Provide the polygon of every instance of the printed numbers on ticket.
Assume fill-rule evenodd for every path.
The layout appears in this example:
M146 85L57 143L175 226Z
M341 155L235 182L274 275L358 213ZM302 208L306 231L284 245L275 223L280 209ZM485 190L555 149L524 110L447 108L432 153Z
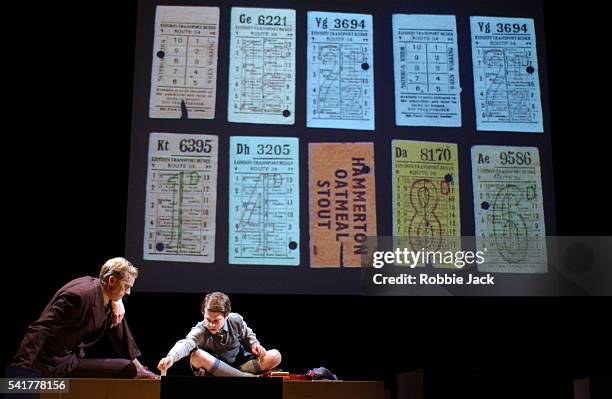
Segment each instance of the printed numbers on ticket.
M459 69L456 20L454 15L417 15L393 14L393 38L394 60L396 125L401 126L428 126L461 127L461 113Z
M548 270L545 236L545 227L539 153L536 147L473 146L471 150L472 163L476 241L479 252L486 248L485 263L478 265L478 270L485 272L544 273Z
M470 20L472 43L472 54L477 130L528 132L543 133L542 115L536 44L536 36L533 19L515 18L481 17L471 16Z
M297 138L259 137L246 137L232 136L230 140L230 194L229 217L229 263L234 264L251 264L297 266L300 262L299 189L299 144Z
M370 245L366 241L368 237L377 237L376 216L376 201L374 155L374 143L309 143L310 179L309 183L310 199L310 267L360 267L362 256L368 255Z
M374 130L375 123L374 102L374 78L372 24L372 15L321 12L310 11L308 15L307 96L307 127Z
M197 7L157 6L156 13L149 111L150 118L181 118L184 108L189 119L213 119L215 115L215 107L218 47L219 7Z
M296 40L295 27L295 10L232 7L231 15L230 67L229 72L228 107L228 121L233 122L277 124L294 124L295 116L295 44Z
M457 145L453 143L441 143L398 140L392 140L392 172L393 234L400 247L415 251L459 251L461 246L459 187L459 178ZM440 264L433 267L449 267L444 264Z
M149 260L164 260L168 261L214 263L216 217L218 148L218 137L213 135L203 135L160 133L150 133L147 182L144 251L143 258Z

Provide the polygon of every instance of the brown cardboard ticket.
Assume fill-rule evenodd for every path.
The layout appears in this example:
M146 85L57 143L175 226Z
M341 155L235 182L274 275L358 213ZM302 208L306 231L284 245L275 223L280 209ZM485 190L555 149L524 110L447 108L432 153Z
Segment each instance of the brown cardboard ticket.
M309 151L310 178L309 182L310 204L310 265L315 268L324 267L361 267L361 257L367 254L366 238L377 236L376 215L376 201L374 155L373 143L310 143Z

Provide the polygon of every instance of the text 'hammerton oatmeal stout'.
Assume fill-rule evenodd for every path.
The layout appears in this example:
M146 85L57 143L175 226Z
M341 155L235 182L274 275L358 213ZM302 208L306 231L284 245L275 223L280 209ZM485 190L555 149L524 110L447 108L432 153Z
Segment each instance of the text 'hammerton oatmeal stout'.
M374 151L373 143L310 143L309 149L310 179L309 183L310 199L310 267L360 267L362 256L368 255L367 237L375 237L377 233Z

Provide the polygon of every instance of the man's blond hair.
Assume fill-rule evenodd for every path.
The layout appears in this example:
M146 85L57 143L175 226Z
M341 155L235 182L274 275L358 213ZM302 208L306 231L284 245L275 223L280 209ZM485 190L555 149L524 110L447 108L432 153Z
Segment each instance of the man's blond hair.
M123 257L118 257L107 260L101 268L99 276L101 282L104 286L108 283L108 279L112 276L118 277L121 280L125 279L129 274L135 279L138 275L138 269L132 265L133 264Z

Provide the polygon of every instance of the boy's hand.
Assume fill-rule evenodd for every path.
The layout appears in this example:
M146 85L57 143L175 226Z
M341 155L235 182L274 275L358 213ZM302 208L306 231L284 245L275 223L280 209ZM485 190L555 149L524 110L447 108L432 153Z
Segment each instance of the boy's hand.
M168 357L162 358L159 363L157 367L160 371L162 371L166 370L172 366L174 362L174 361L173 357L169 356Z
M254 344L251 349L252 353L259 357L259 358L263 357L266 353L266 349L262 346L259 344Z
M112 315L111 324L111 328L115 327L121 323L124 317L125 313L125 309L123 303L121 299L115 301L111 301L111 311Z

